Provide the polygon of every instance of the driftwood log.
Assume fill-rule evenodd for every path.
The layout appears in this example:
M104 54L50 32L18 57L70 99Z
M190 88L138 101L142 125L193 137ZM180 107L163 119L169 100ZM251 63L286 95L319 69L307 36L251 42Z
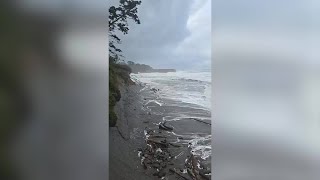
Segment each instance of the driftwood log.
M173 168L170 168L169 171L170 171L177 174L177 175L186 180L190 180L191 179L185 176L180 172Z

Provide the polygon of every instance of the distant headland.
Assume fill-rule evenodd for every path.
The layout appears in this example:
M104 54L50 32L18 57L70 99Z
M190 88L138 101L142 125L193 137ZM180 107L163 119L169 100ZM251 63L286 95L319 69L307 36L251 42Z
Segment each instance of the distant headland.
M131 69L131 72L136 74L139 73L152 73L156 72L160 73L175 72L177 71L174 69L155 69L148 65L142 64L137 63L137 64L131 61L128 61L127 64Z

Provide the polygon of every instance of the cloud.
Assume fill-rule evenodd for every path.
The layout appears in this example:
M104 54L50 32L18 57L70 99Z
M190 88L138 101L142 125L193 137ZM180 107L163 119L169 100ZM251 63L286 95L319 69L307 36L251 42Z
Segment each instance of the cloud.
M183 40L175 50L175 53L185 57L194 57L196 60L196 62L202 62L198 64L192 64L200 67L203 66L210 66L211 58L211 1L195 1L193 7L194 10L189 17L187 24L187 27L191 33L188 37Z
M118 46L123 50L123 54L126 58L126 60L130 60L151 65L156 68L167 68L171 67L179 69L189 69L195 67L199 67L203 64L207 64L210 60L208 57L211 53L210 43L211 37L210 29L211 25L211 7L210 0L185 0L181 1L163 0L150 0L146 1L142 1L142 3L138 10L138 14L141 21L139 25L129 22L130 30L128 35L120 35L122 42L122 44Z

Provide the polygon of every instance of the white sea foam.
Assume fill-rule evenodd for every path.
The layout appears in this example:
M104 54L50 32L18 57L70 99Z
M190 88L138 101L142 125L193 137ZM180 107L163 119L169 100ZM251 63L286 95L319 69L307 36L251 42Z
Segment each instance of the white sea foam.
M164 103L160 102L160 100L148 100L146 104L144 105L147 105L152 102L153 102L159 105L160 106L164 105L162 104Z
M189 148L191 148L191 153L194 155L199 156L204 160L211 156L211 135L208 135L204 137L200 137L196 135L195 135L192 137L194 138L189 141Z
M155 98L148 98L143 101L144 106L141 108L145 111L151 112L151 108L158 105L160 106L191 107L194 109L202 109L210 111L211 107L211 72L195 72L177 71L179 72L161 73L147 73L131 74L131 78L136 82L145 85L143 89L139 90L150 94ZM191 133L180 135L172 131L166 133L168 133L178 136L175 143L188 144L192 154L206 160L211 156L211 135L198 133ZM208 118L203 118L203 111L199 111L199 115L196 111L192 113L192 117L187 113L182 113L178 112L171 114L164 114L162 121L176 121L185 120L189 118L194 118L202 120L207 120ZM181 153L175 156L175 159L183 154ZM149 91L153 89L158 89L155 91ZM158 126L160 124L154 123L153 124ZM179 139L178 137L183 137L183 139Z
M173 100L182 102L196 105L204 108L210 111L211 105L211 72L197 72L177 71L179 72L161 73L147 73L131 74L131 78L136 82L140 82L146 84L146 87L150 88L161 89L156 93L159 97ZM154 103L163 105L163 103L158 101Z
M162 152L161 148L157 148L156 151L157 152L161 153Z
M141 157L142 151L138 151L138 157Z

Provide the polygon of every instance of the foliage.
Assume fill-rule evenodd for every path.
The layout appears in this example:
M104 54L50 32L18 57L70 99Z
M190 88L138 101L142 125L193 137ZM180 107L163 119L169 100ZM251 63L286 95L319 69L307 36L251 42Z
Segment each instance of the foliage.
M124 64L115 64L112 66L115 66L118 70L119 71L125 71L131 73L131 69L128 65Z
M136 64L132 61L128 61L127 64L129 65L133 65Z
M112 110L112 111L109 112L109 125L110 127L114 127L116 125L117 117L116 113Z
M131 68L132 72L132 73L145 72L149 72L153 70L153 68L151 66L143 64L139 64L139 63L136 64L130 61L128 61L128 66Z
M118 53L122 52L121 49L117 48L115 44L121 43L121 40L116 34L117 31L121 32L124 34L128 34L129 29L128 24L128 19L132 19L135 23L140 24L140 21L137 14L138 12L138 6L142 2L138 0L120 0L120 4L118 7L112 6L109 9L109 55L109 115L109 126L113 127L116 125L117 117L116 113L114 111L114 107L117 101L119 101L121 97L121 94L119 89L119 85L122 81L127 84L133 83L130 78L131 69L128 65L124 64L118 64L121 62L120 58L122 55Z
M130 67L124 64L110 63L109 64L109 126L112 127L116 125L117 117L115 111L114 113L114 108L116 104L116 102L120 100L121 99L121 95L120 91L119 86L122 83L128 84L133 83L130 78L130 75L131 71ZM112 56L108 58L112 59Z
M141 1L131 0L120 0L120 4L119 7L111 6L109 9L109 52L112 57L116 57L118 53L122 52L121 49L117 48L115 44L116 43L121 43L121 39L116 35L116 29L124 34L128 34L129 29L128 24L128 19L132 19L135 23L140 24L140 19L139 19L137 14L138 12L138 8L137 8L141 3Z

